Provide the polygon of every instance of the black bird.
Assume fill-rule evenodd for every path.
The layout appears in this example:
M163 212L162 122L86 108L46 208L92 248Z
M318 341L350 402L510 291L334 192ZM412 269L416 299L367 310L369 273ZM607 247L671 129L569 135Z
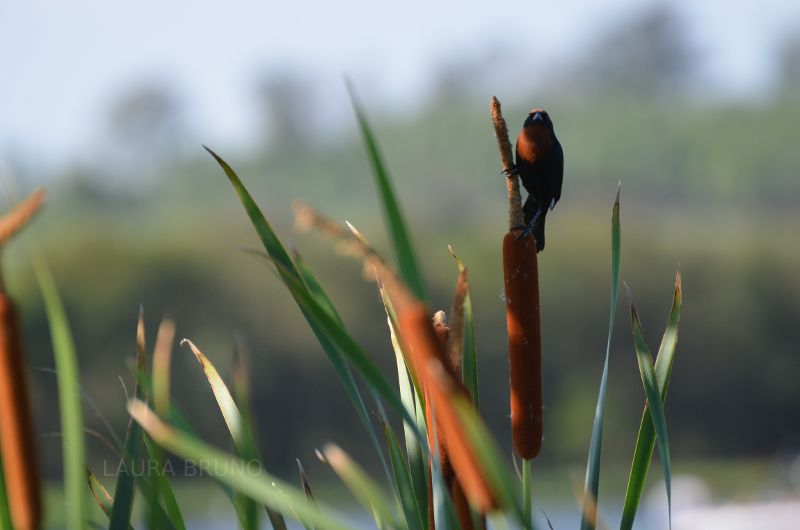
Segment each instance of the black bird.
M547 112L539 108L535 108L529 114L517 139L516 148L516 167L522 183L529 195L523 206L525 222L527 226L520 237L524 237L532 232L535 238L538 252L543 251L545 244L545 221L548 210L552 210L560 199L563 179L563 167L564 163L562 147L555 135L552 122Z

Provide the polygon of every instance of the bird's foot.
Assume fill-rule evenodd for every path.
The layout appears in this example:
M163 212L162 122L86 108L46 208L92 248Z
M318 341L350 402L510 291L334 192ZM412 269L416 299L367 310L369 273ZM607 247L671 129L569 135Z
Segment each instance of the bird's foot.
M518 236L516 240L518 241L524 238L532 233L534 229L536 221L534 217L528 225L524 227L519 227L523 229L522 233Z
M512 165L507 168L504 169L500 172L503 174L507 177L509 178L511 177L519 174L518 169L516 165Z

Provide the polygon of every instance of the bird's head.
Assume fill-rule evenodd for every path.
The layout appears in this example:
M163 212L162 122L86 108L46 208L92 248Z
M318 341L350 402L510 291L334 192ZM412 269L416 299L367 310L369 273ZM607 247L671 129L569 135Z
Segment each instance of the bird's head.
M553 130L553 125L548 113L544 110L540 108L533 108L530 112L524 123L524 128L537 128L541 127L551 131Z

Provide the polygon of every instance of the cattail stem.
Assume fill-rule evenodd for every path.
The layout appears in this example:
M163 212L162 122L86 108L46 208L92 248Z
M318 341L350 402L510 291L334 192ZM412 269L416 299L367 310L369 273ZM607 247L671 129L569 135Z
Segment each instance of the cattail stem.
M503 168L503 173L505 173L509 204L509 231L524 225L524 214L523 214L519 179L514 161L506 123L502 115L501 104L497 98L493 97L491 103L491 116L494 127Z
M24 369L18 315L10 299L4 294L0 293L0 441L7 492L13 524L16 530L34 530L41 527L41 495L31 413Z
M503 259L508 340L509 344L511 418L513 442L516 451L523 459L532 459L540 453L542 441L542 383L541 338L538 269L536 243L533 237L519 238L524 221L518 176L514 167L507 129L498 98L492 98L491 114L497 138L501 161L506 176L509 205L509 231L503 239Z

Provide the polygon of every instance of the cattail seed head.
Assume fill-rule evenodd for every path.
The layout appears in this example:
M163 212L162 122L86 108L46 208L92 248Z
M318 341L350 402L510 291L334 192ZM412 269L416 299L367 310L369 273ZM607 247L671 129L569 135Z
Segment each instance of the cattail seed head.
M423 303L417 302L398 310L398 328L404 351L410 356L412 368L421 382L435 417L437 432L447 447L447 453L455 476L461 484L470 503L480 512L485 513L497 507L497 501L468 441L468 437L453 405L453 400L457 395L466 396L467 392L449 368L444 348L433 327L427 309Z
M520 230L512 230L507 233L503 241L503 258L510 371L510 400L513 444L518 455L528 460L537 456L541 449L542 439L542 371L538 265L535 240L532 236L519 239Z
M23 362L18 316L10 298L0 293L0 442L7 492L13 524L16 530L35 530L41 527L41 495L32 421Z

